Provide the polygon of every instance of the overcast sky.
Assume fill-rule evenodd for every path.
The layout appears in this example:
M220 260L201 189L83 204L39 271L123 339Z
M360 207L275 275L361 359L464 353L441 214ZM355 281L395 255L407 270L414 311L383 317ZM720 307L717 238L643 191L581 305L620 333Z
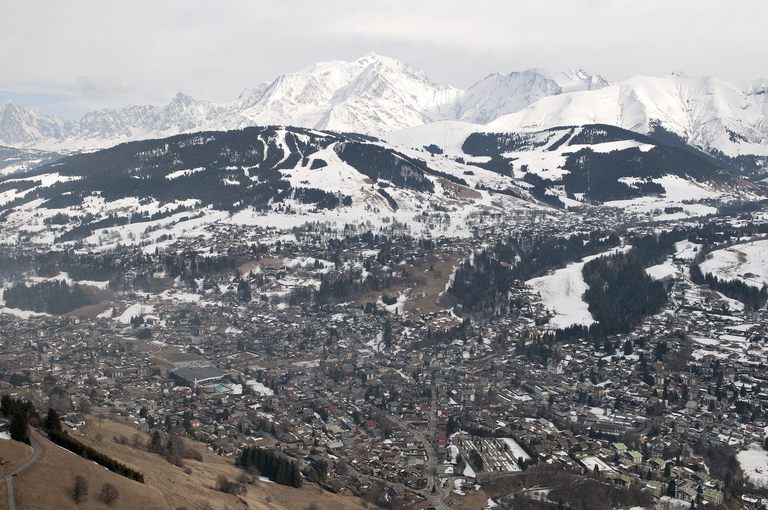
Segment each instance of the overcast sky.
M768 46L765 40L768 0L390 0L233 0L204 2L195 0L68 1L0 0L0 102L14 99L22 104L75 119L89 109L133 103L164 103L179 90L204 100L231 101L246 87L319 61L356 58L371 51L403 60L420 68L434 81L465 87L489 73L539 67L557 70L582 68L616 81L637 74L664 74L679 70L694 75L713 75L724 79L745 80L768 76Z

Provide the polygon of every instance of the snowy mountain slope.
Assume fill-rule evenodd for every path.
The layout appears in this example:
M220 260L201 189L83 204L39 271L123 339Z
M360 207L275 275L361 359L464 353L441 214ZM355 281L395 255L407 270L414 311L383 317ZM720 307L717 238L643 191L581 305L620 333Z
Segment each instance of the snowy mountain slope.
M580 70L567 73L554 73L537 68L508 74L494 73L476 83L466 91L458 105L456 119L476 123L488 123L501 115L519 111L544 97L583 90L594 90L602 88L610 84L603 78Z
M59 117L46 115L32 108L25 109L14 102L10 101L0 108L0 144L9 146L20 147L31 146L41 141L48 140L57 140L67 136L73 127L71 123Z
M121 243L142 243L177 235L183 230L198 232L212 223L287 226L316 221L355 225L361 224L388 225L399 223L435 235L461 235L470 233L472 226L491 217L504 221L510 215L549 210L532 199L513 179L505 176L505 188L516 188L516 195L474 188L477 182L499 180L499 176L483 170L464 179L464 172L470 167L455 164L431 165L363 135L348 135L298 128L252 127L241 130L185 134L163 139L132 142L101 151L70 156L17 177L0 178L0 238L7 243L61 243L106 247Z
M554 313L549 321L550 325L557 328L564 328L574 325L582 325L589 326L595 322L588 305L583 298L584 293L589 289L589 285L585 282L582 272L584 265L592 260L628 250L620 247L598 254L585 257L579 261L570 263L566 267L555 270L546 275L528 280L526 284L541 296L542 304Z
M702 272L709 273L724 281L739 280L749 285L761 288L768 283L768 240L758 240L713 251L707 255L705 260L700 265Z
M35 168L43 164L54 161L62 156L58 154L42 151L26 149L18 149L0 146L0 177L13 174L19 174Z
M431 155L432 160L449 160L471 165L522 182L537 199L559 207L602 203L646 214L664 211L668 214L699 215L717 212L712 202L732 200L749 200L758 197L759 193L754 185L742 183L713 159L693 149L666 145L648 136L607 125L590 125L574 127L557 127L540 131L494 133L485 131L487 127L452 121L420 126L387 135L387 139L401 150Z
M179 94L165 107L132 105L121 109L106 109L88 113L76 123L9 105L0 110L0 118L19 119L0 124L0 142L10 146L43 148L51 150L69 150L105 148L121 142L168 136L179 133L203 130L225 130L257 125L289 125L339 131L379 134L441 120L461 119L484 122L524 107L546 95L598 88L607 84L603 78L580 71L569 73L553 73L538 69L504 75L490 75L466 91L432 82L422 71L394 59L372 54L350 62L340 61L322 62L247 89L234 101L223 104L204 102Z
M105 109L86 114L79 122L71 122L10 103L0 108L0 144L19 148L37 148L55 151L92 150L124 142L204 130L225 130L257 125L288 125L343 132L357 132L383 136L397 131L401 142L410 128L449 121L486 124L486 132L539 131L557 126L595 124L613 125L662 138L671 144L671 138L726 159L746 174L758 177L768 169L768 79L742 83L733 83L709 77L694 77L677 74L662 77L638 76L614 84L582 70L564 73L537 69L488 75L466 90L434 83L421 71L405 63L371 53L356 60L322 62L246 89L236 100L218 105L179 94L166 106L133 105L120 109Z
M294 74L281 76L274 81L254 105L239 114L242 118L237 124L288 124L343 131L378 133L428 122L455 102L461 92L453 87L434 84L419 70L391 58L370 54L352 62L341 61L321 63Z
M535 131L557 126L601 123L608 124L643 133L651 133L660 128L678 135L691 145L709 152L719 151L731 156L745 154L768 155L768 80L760 80L748 83L731 83L709 77L698 78L677 74L663 77L640 76L596 90L576 92L546 97L519 111L498 118L487 126L490 131Z

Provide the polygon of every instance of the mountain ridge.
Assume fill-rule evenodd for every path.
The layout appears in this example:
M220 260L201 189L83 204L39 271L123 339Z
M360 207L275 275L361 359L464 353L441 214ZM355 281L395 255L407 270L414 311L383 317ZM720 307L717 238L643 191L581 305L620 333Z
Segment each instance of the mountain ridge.
M55 150L88 150L104 148L122 142L150 138L158 138L191 131L236 129L256 125L285 125L380 135L384 133L444 119L483 121L528 105L533 101L548 94L606 85L607 81L582 70L565 73L552 72L536 69L497 75L505 80L507 89L488 90L487 76L465 90L432 82L422 70L392 58L371 53L356 60L321 62L245 89L235 100L225 103L202 101L180 93L164 106L132 105L115 109L102 109L86 113L79 121L69 121L15 105L10 113L8 105L0 107L0 144L16 147Z
M566 125L606 124L648 134L661 129L706 152L727 158L768 156L768 78L744 82L730 82L707 76L693 77L680 72L661 77L640 75L615 83L582 70L555 73L537 67L518 72L488 74L464 90L431 81L423 71L392 58L371 53L355 60L320 62L245 89L234 101L213 104L178 92L166 106L132 105L117 109L102 109L87 113L78 121L69 121L11 102L0 108L0 145L65 152L105 148L123 142L200 131L237 129L257 125L283 125L325 130L365 133L380 136L437 122L456 121L481 126L476 129L491 132L535 131Z
M703 216L716 213L719 204L760 199L757 187L733 175L706 155L660 143L649 136L606 125L560 127L537 132L493 133L474 131L453 133L450 145L409 146L358 134L279 126L250 127L239 130L199 132L125 143L99 151L73 155L42 165L17 176L0 177L0 235L10 244L41 243L108 248L121 244L163 243L178 235L204 235L208 225L297 226L313 222L365 228L403 228L426 235L467 236L476 228L540 214L552 214L555 209L608 207L646 218Z

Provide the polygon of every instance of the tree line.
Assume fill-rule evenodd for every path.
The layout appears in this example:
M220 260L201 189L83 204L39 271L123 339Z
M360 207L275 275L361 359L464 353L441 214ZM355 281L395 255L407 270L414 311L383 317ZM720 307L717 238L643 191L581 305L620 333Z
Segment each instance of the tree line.
M144 479L143 474L80 442L72 437L62 428L60 419L58 413L52 408L48 412L43 427L47 434L49 440L58 445L85 459L90 460L120 475L135 481L143 483Z
M740 280L722 280L710 273L703 274L699 265L692 263L690 270L691 280L695 283L700 285L705 284L711 289L719 292L730 298L735 299L741 302L750 310L757 310L763 307L768 301L768 288L765 284L760 288L748 284Z
M302 483L302 476L298 467L297 463L283 456L279 456L271 450L261 448L247 447L240 454L236 460L236 465L244 470L257 473L268 478L276 483L289 486L297 487L301 487Z
M3 292L3 297L8 307L53 314L65 314L83 306L91 305L96 303L92 293L77 283L70 285L62 279L42 282L28 286L24 283L18 283Z
M574 234L566 238L548 235L536 235L530 232L525 232L498 242L492 247L475 254L460 264L455 271L447 293L460 304L456 312L478 319L490 319L507 314L523 305L509 296L509 290L514 287L516 281L523 281L540 275L550 269L564 266L568 263L618 245L621 241L615 233L595 231L588 234Z

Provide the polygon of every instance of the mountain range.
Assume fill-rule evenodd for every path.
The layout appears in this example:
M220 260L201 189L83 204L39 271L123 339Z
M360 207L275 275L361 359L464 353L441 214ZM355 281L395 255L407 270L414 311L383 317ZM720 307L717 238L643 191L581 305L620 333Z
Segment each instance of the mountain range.
M421 146L364 135L295 127L266 126L224 131L206 131L119 144L111 148L63 157L16 175L0 176L0 236L6 243L81 246L104 249L123 244L157 245L182 236L208 235L205 227L215 224L225 228L252 225L281 228L312 222L369 228L396 228L436 236L469 235L473 229L513 222L567 208L609 207L647 218L684 218L717 213L719 203L759 200L758 186L733 175L715 159L697 150L669 145L645 135L607 125L561 127L532 132L496 133L472 131L465 122L445 121L398 132L408 142L441 138L444 148L434 143Z
M105 109L87 113L76 123L10 102L0 109L0 144L20 148L38 148L52 150L71 150L103 148L125 141L168 136L180 133L203 130L225 130L257 125L287 125L345 132L358 132L378 135L439 120L451 119L483 124L509 113L516 112L547 96L602 88L610 84L604 78L582 71L559 73L536 69L504 74L499 73L488 75L466 90L434 83L420 70L391 58L370 54L351 62L337 61L319 63L247 89L233 102L218 104L204 101L179 93L166 106L134 105L119 109Z
M67 153L100 149L128 141L163 137L205 130L221 131L252 126L283 125L330 131L363 133L402 141L404 135L423 125L427 132L440 131L446 121L452 121L461 132L514 132L537 131L558 127L597 124L611 125L696 148L716 157L747 175L763 175L768 157L768 79L739 83L708 77L693 77L678 73L660 77L638 76L615 83L582 70L570 72L552 72L537 68L524 71L487 75L465 90L433 82L421 71L400 61L372 53L351 62L337 61L319 63L247 89L236 100L226 103L212 103L179 93L166 106L138 105L88 112L76 123L10 102L0 108L0 145Z

